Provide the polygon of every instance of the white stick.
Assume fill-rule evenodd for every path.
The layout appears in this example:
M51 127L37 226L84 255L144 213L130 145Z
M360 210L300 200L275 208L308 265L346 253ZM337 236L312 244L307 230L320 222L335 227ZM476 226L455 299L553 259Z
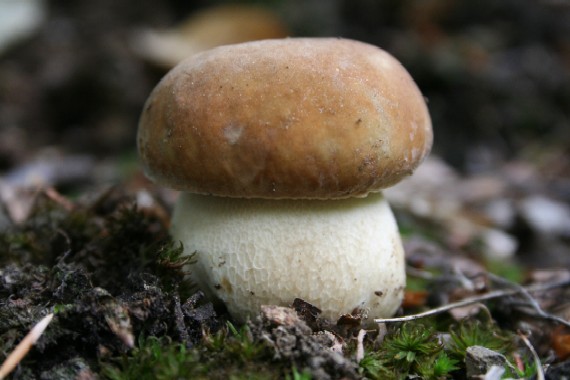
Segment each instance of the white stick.
M2 379L9 374L26 355L34 344L37 342L53 318L53 313L50 313L37 323L16 347L6 359L0 368L0 379Z
M363 359L365 354L364 349L363 341L366 334L366 330L362 329L360 329L360 330L357 337L357 343L356 362L358 363Z

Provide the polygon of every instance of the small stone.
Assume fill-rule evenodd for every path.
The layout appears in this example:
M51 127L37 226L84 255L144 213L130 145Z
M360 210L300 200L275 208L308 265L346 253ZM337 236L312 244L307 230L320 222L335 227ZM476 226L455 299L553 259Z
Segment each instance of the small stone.
M465 361L466 367L467 377L470 378L481 375L484 375L490 371L492 367L505 367L507 360L504 355L482 346L472 346L467 348Z
M522 216L533 229L541 233L564 236L570 236L570 207L564 203L553 200L546 197L537 195L529 197L523 200L520 205L520 212Z
M270 325L279 326L283 326L287 328L298 327L307 334L310 334L311 332L310 328L301 320L295 310L290 308L270 305L261 305L261 315L264 321Z
M513 257L518 247L518 242L515 237L501 230L493 228L488 228L482 232L481 237L485 247L484 254L488 259L497 260L506 260Z

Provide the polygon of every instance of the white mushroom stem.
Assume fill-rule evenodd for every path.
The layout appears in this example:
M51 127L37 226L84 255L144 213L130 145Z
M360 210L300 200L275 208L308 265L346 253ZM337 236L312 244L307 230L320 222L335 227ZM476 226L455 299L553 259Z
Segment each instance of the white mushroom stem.
M392 316L401 303L405 281L404 253L396 223L388 204L379 192L363 198L352 198L341 200L275 200L226 198L182 193L176 206L173 218L172 232L175 239L182 241L187 253L196 252L197 263L191 267L193 278L205 292L223 301L235 319L242 321L257 314L261 305L268 304L287 306L298 297L320 308L324 317L334 321L341 315L360 308L372 318Z

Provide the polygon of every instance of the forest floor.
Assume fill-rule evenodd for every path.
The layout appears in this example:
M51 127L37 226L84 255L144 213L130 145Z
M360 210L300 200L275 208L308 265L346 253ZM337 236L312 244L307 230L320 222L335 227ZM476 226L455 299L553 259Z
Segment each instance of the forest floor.
M453 6L442 0L423 2L358 1L304 2L268 2L286 20L294 35L341 35L376 43L396 55L410 71L428 100L436 137L434 152L412 176L385 192L396 214L405 246L408 281L404 301L394 321L377 321L372 329L362 324L363 314L346 315L334 322L320 319L318 306L294 299L288 307L267 306L246 325L236 324L226 312L214 306L192 282L192 260L169 234L169 221L177 193L150 183L138 167L134 136L143 102L165 70L148 62L129 46L132 38L142 27L163 28L207 3L132 1L75 2L37 1L39 14L27 37L0 47L0 362L4 362L35 324L47 316L54 317L26 356L16 360L10 379L131 379L212 378L253 379L420 378L537 378L558 379L570 376L570 45L570 9L561 2L480 2ZM318 25L310 23L312 11L328 17Z

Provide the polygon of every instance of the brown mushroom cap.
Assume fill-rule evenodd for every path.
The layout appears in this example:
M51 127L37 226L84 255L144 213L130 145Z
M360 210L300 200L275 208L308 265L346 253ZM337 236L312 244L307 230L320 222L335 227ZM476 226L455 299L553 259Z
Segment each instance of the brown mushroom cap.
M138 146L146 174L155 181L182 191L231 197L328 199L361 196L391 186L413 171L430 151L433 139L430 117L422 95L410 76L396 59L377 47L352 40L327 38L300 38L258 41L220 47L192 56L171 70L156 87L147 101L139 124Z

